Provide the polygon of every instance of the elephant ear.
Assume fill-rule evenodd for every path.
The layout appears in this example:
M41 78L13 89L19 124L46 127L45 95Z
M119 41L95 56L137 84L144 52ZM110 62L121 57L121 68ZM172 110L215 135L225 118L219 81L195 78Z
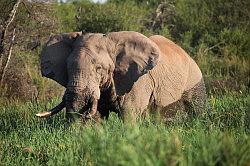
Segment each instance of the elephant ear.
M71 32L73 33L68 33L56 35L51 36L48 42L47 42L42 50L41 55L41 70L42 76L53 79L54 80L58 83L65 87L67 86L68 79L67 72L67 66L66 61L68 57L72 51L73 47L73 44L76 38L80 35L81 35L81 32Z
M118 45L120 46L119 52L116 58L116 61L114 75L114 81L117 95L124 95L124 94L129 92L131 89L135 81L136 82L139 78L139 77L145 74L155 66L156 66L158 59L159 55L159 51L158 46L149 39L143 35L138 33L132 32L126 32L125 35L124 40L125 41Z

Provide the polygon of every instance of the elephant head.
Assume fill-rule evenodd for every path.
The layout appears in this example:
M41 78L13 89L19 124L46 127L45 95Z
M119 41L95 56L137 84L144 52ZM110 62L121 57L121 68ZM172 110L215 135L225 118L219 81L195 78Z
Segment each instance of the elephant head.
M157 63L159 52L158 47L149 39L140 33L134 32L124 31L122 32L113 32L106 35L104 34L90 34L72 33L53 36L44 47L41 58L41 68L43 76L45 76L54 80L60 84L66 87L66 89L63 101L55 108L51 111L44 114L37 114L42 117L49 116L57 112L66 106L67 112L74 112L76 111L82 113L87 111L91 117L97 112L98 99L100 99L101 93L111 88L110 94L110 98L115 98L112 96L122 96L130 91L135 81L139 80L139 77L151 70Z

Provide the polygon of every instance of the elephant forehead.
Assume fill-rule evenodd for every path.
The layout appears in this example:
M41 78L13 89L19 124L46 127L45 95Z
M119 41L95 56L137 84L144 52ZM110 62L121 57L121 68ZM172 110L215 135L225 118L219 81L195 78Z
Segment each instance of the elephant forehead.
M95 43L99 43L102 38L103 38L104 34L96 33L94 34L87 34L83 36L82 37L83 41L84 39L85 46L89 46L95 44Z
M107 47L107 42L106 38L103 37L103 34L94 34L84 41L82 45L78 45L80 46L78 48L74 50L74 52L76 59L77 60L83 63L91 64L97 64L103 66L104 68L108 68L109 66L113 64L113 62L111 58L110 57Z
M78 52L80 53L72 53L73 55L68 58L67 61L67 66L69 70L73 69L78 70L86 70L91 68L92 64L96 63L94 62L93 62L92 58L86 55L86 53L82 52Z

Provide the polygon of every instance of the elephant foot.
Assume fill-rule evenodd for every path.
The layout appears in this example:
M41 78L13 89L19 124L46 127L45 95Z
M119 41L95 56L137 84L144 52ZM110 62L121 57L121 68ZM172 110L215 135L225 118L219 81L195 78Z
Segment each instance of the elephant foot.
M82 123L85 124L91 122L89 123L93 122L96 123L100 123L104 120L101 118L101 114L97 111L94 115L88 114L90 113L82 114L81 118L80 118Z

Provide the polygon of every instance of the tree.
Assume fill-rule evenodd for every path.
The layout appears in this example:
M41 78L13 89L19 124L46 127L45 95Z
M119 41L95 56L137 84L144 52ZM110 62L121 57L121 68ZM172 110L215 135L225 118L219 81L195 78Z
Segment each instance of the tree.
M13 29L10 42L9 41L9 45L8 49L4 47L6 47L4 43L4 41L6 37L10 24L14 21L18 7L21 2L21 0L17 0L14 4L12 9L9 14L5 19L1 20L2 22L0 34L1 38L0 39L0 84L1 86L6 70L6 69L10 60L15 37L15 28ZM7 60L5 61L3 60L5 55L8 57L4 58Z
M1 29L0 33L2 38L1 43L2 49L0 67L0 75L1 81L0 92L0 96L10 97L13 98L30 99L37 95L37 91L40 91L43 95L49 87L43 85L44 81L41 80L41 76L39 70L39 55L42 44L47 40L51 33L59 33L60 25L55 10L58 3L39 3L32 1L32 2L25 0L13 1L13 4L8 0L0 1L0 21ZM12 11L16 11L15 15L11 15Z

